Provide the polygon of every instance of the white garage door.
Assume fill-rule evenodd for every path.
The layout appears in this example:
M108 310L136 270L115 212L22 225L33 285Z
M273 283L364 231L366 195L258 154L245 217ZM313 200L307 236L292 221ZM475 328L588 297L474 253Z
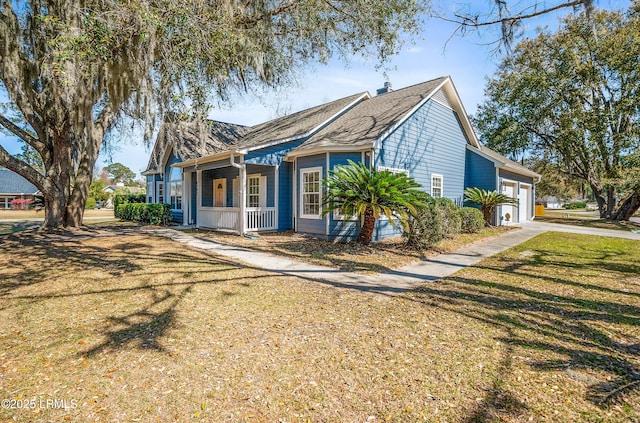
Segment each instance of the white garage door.
M519 205L519 222L525 222L529 219L530 201L530 187L528 186L521 185L520 190L518 195Z

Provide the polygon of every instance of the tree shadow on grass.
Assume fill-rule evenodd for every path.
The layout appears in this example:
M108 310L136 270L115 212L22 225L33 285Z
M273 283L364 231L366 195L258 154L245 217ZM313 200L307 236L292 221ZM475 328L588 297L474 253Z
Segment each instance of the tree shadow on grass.
M618 252L601 252L578 263L572 254L551 254L534 250L536 254L524 258L502 255L482 263L471 271L474 278L467 278L465 274L446 278L435 284L426 285L406 296L431 307L437 307L490 325L503 331L506 335L495 338L506 345L506 355L512 355L514 349L548 352L550 357L528 363L532 369L540 371L560 370L602 374L607 375L606 382L589 381L585 399L604 409L618 401L624 401L625 394L640 392L639 346L631 337L628 342L621 342L614 334L629 333L627 328L635 328L631 333L637 333L640 326L640 308L624 298L635 299L639 294L583 282L577 275L594 268L622 278L637 274L637 266ZM501 381L509 379L513 366L506 358L499 366L498 375L483 400L470 415L468 421L493 421L497 416L517 418L525 406L513 394L501 391ZM545 269L553 269L565 277L551 277ZM577 295L565 293L567 289L577 291Z
M167 331L175 325L175 309L182 298L192 290L193 284L176 294L166 291L153 290L152 295L152 300L150 304L138 311L123 316L107 318L111 327L105 331L106 340L80 355L91 357L104 351L124 348L133 346L140 349L151 349L165 353L165 349L159 340L166 335Z
M488 390L485 396L465 421L467 423L500 421L501 416L505 415L514 416L519 416L529 409L527 405L518 399L516 395L506 389L505 382L498 377L494 379L492 385ZM507 343L502 359L497 368L497 374L500 375L510 372L512 365L513 346ZM508 332L512 333L512 331L508 329Z
M70 240L35 234L21 236L11 239L11 254L4 254L0 259L10 261L14 267L0 285L0 298L3 302L3 309L16 306L23 310L36 303L54 299L66 299L74 304L91 304L95 301L120 301L127 298L135 298L125 305L128 314L116 314L106 317L105 329L98 329L104 336L103 342L80 354L86 356L128 348L136 348L164 351L162 340L169 330L176 327L176 308L184 297L197 286L239 281L238 286L250 286L247 279L263 277L262 273L245 275L229 273L241 266L237 263L203 252L195 251L187 247L179 249L172 247L155 249L136 238L116 238L120 234L111 234L112 238L104 243L81 242L88 238L78 237L76 242L72 242L73 236L69 235ZM17 290L36 285L36 289L21 292ZM231 291L222 291L223 298L232 295ZM124 284L118 283L124 278L128 278ZM52 320L63 316L51 315ZM34 261L41 266L33 266Z
M79 244L80 238L74 241L38 234L18 234L4 237L3 246L6 256L4 268L0 273L0 296L8 294L19 288L40 283L53 276L52 269L98 269L109 274L114 277L118 277L130 272L140 270L140 266L131 260L124 250L116 251L96 245Z

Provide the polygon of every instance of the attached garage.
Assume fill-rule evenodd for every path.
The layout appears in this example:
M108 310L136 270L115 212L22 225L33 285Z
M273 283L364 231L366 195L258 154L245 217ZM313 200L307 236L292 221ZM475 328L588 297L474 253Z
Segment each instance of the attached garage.
M535 193L535 184L541 179L540 175L484 146L478 148L471 146L467 146L465 177L465 187L474 187L491 191L495 190L516 200L516 204L499 206L494 214L493 223L497 225L507 225L515 223L524 223L534 218Z

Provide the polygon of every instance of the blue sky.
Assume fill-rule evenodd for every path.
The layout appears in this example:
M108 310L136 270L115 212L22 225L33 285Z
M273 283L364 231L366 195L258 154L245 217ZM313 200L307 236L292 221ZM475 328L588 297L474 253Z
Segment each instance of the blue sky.
M399 55L392 58L385 76L383 70L376 71L374 61L368 62L356 58L346 65L342 62L332 61L326 66L317 65L307 70L300 79L298 85L281 93L267 93L258 98L247 96L234 99L231 104L213 110L209 117L213 119L245 125L253 125L277 117L277 110L284 110L290 113L363 91L368 91L372 94L388 80L397 89L446 75L451 76L468 114L473 114L483 101L483 93L486 79L493 74L501 58L492 53L494 46L488 44L496 40L499 35L496 28L485 28L477 32L468 33L465 37L456 36L450 39L456 25L432 18L426 22L414 44L408 44ZM121 162L138 174L146 168L150 146L145 146L140 140L128 138L121 141L112 156L113 162ZM534 34L537 26L557 27L558 15L549 15L526 22L529 34ZM627 0L599 0L596 5L603 8L626 9L631 2ZM0 133L0 143L12 153L19 152L19 147ZM479 9L491 4L492 0L476 0L471 4L477 4ZM102 154L98 161L100 168L108 163Z

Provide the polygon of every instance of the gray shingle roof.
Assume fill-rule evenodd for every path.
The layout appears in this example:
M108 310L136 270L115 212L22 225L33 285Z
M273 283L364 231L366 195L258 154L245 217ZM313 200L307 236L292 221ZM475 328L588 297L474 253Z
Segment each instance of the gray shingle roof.
M416 106L433 93L448 77L443 77L379 95L364 101L360 103L303 143L297 150L331 146L347 146L371 145L386 131L401 120Z
M298 138L307 135L312 131L333 117L341 111L359 99L367 95L367 93L363 92L307 109L273 120L257 125L251 128L234 147L240 150L279 141Z
M34 185L21 176L14 172L5 168L0 168L0 194L34 194L39 190Z
M192 122L164 122L160 129L145 173L154 173L161 172L167 149L173 147L176 154L183 160L188 160L217 153L226 150L248 131L250 127L217 121L209 121L203 124ZM201 125L209 126L208 131L202 136Z

